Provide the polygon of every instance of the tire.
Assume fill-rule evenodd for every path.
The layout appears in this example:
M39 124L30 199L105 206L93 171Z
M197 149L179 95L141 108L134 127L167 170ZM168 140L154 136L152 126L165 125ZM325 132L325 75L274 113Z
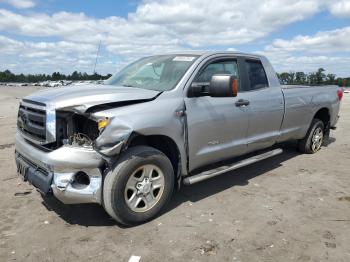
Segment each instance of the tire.
M170 160L160 151L154 148L145 146L136 146L129 149L123 153L113 168L105 177L103 189L103 204L107 213L118 222L124 225L134 225L143 223L152 219L159 214L161 210L170 200L174 189L174 171Z
M317 119L313 119L309 129L306 135L303 139L298 141L298 148L299 152L303 153L312 154L316 153L321 147L324 141L325 137L324 128L324 124L321 120Z

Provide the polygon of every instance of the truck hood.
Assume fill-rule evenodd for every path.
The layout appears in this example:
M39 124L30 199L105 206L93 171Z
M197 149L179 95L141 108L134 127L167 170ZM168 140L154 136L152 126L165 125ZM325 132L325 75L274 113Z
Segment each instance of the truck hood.
M82 113L89 111L96 111L112 107L116 107L122 105L130 104L149 101L155 99L161 92L138 88L120 86L104 85L86 85L82 86L71 86L42 90L28 96L23 99L43 103L48 107L56 109L70 109Z

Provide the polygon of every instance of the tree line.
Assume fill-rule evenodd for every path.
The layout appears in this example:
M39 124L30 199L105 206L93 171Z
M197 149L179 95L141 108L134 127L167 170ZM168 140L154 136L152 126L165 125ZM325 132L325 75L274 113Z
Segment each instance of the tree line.
M336 85L344 87L350 87L350 77L344 78L338 77L334 74L326 74L324 68L320 68L315 72L308 73L300 72L289 72L277 73L277 75L280 80L282 84L298 85ZM14 82L33 83L51 80L49 81L70 80L74 81L95 80L104 80L109 78L112 74L103 75L95 73L91 74L83 73L75 71L69 75L62 74L59 72L55 72L51 74L26 74L28 75L20 74L15 74L8 70L0 72L0 82Z
M51 80L49 81L70 80L74 81L95 80L103 80L107 79L112 76L110 75L112 74L102 75L97 73L91 74L83 73L75 71L72 74L68 75L63 74L59 72L55 72L51 74L16 74L12 73L9 69L4 71L0 71L0 82L12 82L33 83L45 81Z
M350 85L350 77L342 78L330 73L328 74L325 73L325 69L321 68L320 68L315 72L308 73L300 72L285 72L277 74L279 79L282 84L295 85L337 85L343 87L349 87Z

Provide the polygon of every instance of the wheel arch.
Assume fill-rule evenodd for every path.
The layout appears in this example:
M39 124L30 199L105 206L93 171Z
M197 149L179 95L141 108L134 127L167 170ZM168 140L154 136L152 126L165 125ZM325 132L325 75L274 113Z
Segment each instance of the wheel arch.
M173 167L176 181L178 181L177 186L179 189L181 182L181 169L182 171L181 164L182 166L181 159L181 154L179 149L176 143L173 139L168 136L164 135L143 135L136 133L132 133L125 147L127 149L135 146L139 146L143 145L148 146L155 148L165 154L169 159Z
M322 107L324 108L320 108L314 115L313 119L318 119L322 121L324 125L325 131L325 132L329 132L330 126L330 117L331 119L330 110L326 107Z

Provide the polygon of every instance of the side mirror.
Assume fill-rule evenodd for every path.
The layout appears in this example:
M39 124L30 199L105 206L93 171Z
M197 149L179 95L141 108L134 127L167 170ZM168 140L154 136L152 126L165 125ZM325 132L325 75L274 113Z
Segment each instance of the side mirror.
M212 97L236 97L238 92L238 81L236 77L231 75L213 75L209 86L209 95Z
M204 94L208 95L206 91L205 93L205 88L208 88L208 83L206 83L206 85L203 83L192 83L188 91L188 97L198 97L206 95Z

